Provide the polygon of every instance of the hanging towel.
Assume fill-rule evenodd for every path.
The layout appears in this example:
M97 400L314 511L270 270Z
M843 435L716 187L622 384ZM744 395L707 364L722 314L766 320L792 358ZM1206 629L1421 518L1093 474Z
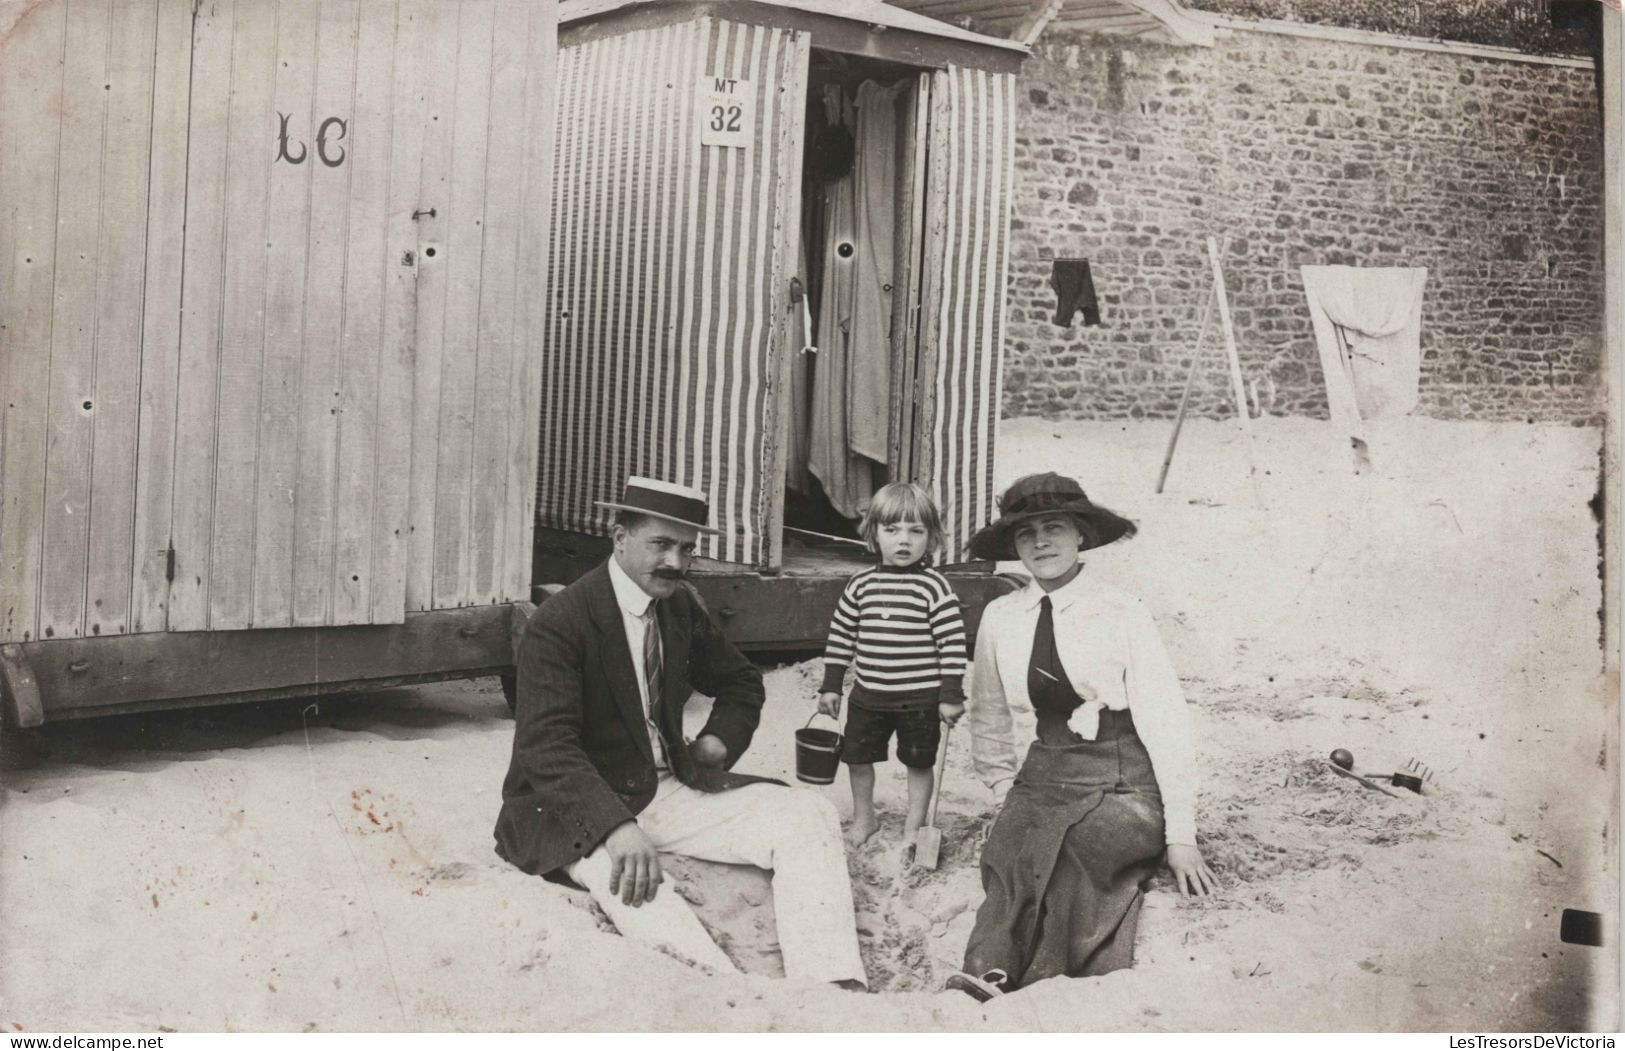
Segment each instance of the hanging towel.
M1053 323L1059 326L1070 327L1076 311L1082 310L1084 326L1097 326L1101 324L1099 305L1094 287L1089 263L1082 259L1055 259L1050 285L1057 295L1057 308Z
M1427 268L1369 268L1345 266L1302 266L1301 273L1326 383L1330 416L1356 438L1363 438L1362 420L1405 414L1415 408L1419 398L1421 311Z
M890 388L892 368L891 335L896 193L896 103L901 86L885 88L866 80L858 88L854 110L856 150L854 173L853 255L853 298L849 326L847 377L848 445L851 451L882 465L889 461Z
M851 102L843 97L838 86L826 86L824 100L831 124L844 123L854 128L856 158L851 175L824 185L826 223L817 332L819 351L813 370L812 418L809 430L809 467L834 508L845 517L858 518L866 509L888 459L892 366L891 333L895 214L896 100L903 86L884 88L866 80Z
M808 465L835 510L845 517L856 520L866 508L875 488L871 463L851 452L849 437L849 367L857 274L855 174L823 184L825 224L822 279L816 330L818 353L812 367L812 404L808 440ZM843 99L839 85L827 85L824 100L830 124L854 124L853 107Z

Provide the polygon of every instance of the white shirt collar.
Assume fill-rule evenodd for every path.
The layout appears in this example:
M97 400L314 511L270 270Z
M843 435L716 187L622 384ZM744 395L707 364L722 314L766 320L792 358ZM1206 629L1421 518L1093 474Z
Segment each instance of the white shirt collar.
M1046 592L1040 585L1037 579L1033 578L1020 594L1020 602L1022 609L1030 611L1038 608L1043 598L1048 594L1054 609L1066 609L1086 595L1090 587L1082 581L1087 574L1087 563L1082 563L1078 574L1069 582L1056 590Z
M644 616L653 598L638 585L623 569L612 553L609 559L609 574L618 604L627 615L640 618Z

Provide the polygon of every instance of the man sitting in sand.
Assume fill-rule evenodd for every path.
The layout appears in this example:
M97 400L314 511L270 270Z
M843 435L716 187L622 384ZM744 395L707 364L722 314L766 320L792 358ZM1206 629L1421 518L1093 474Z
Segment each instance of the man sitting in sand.
M495 834L497 853L525 872L570 880L588 890L623 935L722 973L738 972L679 895L662 893L661 851L772 870L778 936L786 976L862 988L866 980L858 949L852 898L836 809L821 796L774 781L728 772L751 742L765 697L761 673L725 638L684 579L700 532L710 532L705 494L692 488L634 476L628 479L620 503L599 502L616 511L611 559L545 602L529 620L519 651L515 737ZM695 689L716 698L709 719L696 740L684 742L683 707Z

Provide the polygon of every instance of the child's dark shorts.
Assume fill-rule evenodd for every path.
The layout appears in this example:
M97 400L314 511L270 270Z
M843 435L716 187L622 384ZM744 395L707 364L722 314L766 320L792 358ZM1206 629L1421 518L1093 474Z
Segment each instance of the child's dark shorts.
M862 689L854 689L848 708L840 759L847 764L868 764L884 762L889 758L888 744L894 733L897 739L897 757L907 768L928 769L934 765L941 734L941 723L934 697L926 707L919 699L912 699L907 708L873 708L862 704Z

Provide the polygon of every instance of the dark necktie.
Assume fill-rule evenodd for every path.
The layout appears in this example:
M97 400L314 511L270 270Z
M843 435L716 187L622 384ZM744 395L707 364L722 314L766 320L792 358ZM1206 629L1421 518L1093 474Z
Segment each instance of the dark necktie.
M1035 631L1028 672L1028 689L1030 697L1047 696L1057 680L1054 671L1057 664L1052 602L1047 595L1041 599L1040 612Z

